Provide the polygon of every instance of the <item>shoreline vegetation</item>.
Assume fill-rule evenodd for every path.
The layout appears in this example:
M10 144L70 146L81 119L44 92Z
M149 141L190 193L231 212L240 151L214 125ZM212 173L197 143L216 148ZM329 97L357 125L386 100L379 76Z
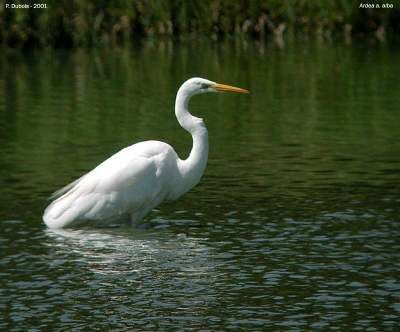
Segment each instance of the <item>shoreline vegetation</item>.
M68 48L80 46L97 46L114 44L133 43L143 37L172 36L207 36L214 39L235 35L262 38L269 36L280 38L286 34L300 34L315 35L328 38L333 35L342 35L347 38L354 36L374 36L382 41L387 33L395 35L400 32L400 9L394 2L376 1L373 9L367 1L336 0L332 1L297 0L241 0L237 1L227 0L205 0L199 1L171 0L167 1L145 0L118 0L111 2L104 0L93 1L79 0L74 1L62 0L43 3L41 8L33 8L33 2L26 8L6 8L5 3L0 9L0 44L12 47L37 47L50 46L62 48ZM16 5L23 3L14 1Z

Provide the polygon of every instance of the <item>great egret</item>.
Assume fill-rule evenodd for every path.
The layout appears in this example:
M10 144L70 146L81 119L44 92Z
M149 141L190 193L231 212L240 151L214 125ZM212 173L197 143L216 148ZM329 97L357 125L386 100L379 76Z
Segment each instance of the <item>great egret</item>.
M103 162L91 171L70 184L54 193L51 198L55 199L44 211L43 220L49 228L61 228L87 221L106 223L111 223L121 219L129 220L133 226L141 221L144 216L163 201L168 200L175 200L189 190L199 182L206 166L208 155L208 133L203 120L190 114L188 110L189 99L194 95L210 92L227 91L239 93L249 93L248 90L217 83L201 78L191 78L183 83L177 93L175 104L175 115L180 125L192 135L193 144L189 157L185 160L181 160L171 146L163 142L157 141L146 141L135 144L121 150Z

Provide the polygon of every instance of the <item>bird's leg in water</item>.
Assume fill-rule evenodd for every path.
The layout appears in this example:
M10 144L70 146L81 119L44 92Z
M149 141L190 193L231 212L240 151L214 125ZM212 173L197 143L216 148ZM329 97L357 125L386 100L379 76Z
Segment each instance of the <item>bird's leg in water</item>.
M133 228L142 229L146 229L150 227L150 225L143 220L144 216L148 213L144 213L143 211L139 212L138 212L131 214L130 219L130 223Z

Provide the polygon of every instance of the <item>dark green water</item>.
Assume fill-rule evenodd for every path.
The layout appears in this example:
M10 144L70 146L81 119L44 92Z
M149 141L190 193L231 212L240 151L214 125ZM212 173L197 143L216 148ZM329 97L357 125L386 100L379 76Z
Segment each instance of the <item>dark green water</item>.
M62 52L46 51L27 53L1 50L0 62L0 330L167 330L325 330L329 329L371 331L397 330L400 320L400 65L399 48L388 45L293 43L283 47L238 41L230 43L191 42L182 45L165 42L147 42L136 49ZM251 89L251 96L212 94L195 97L191 104L192 113L205 119L209 129L211 151L207 170L200 184L175 203L161 206L149 216L150 229L91 229L56 231L47 230L40 219L50 193L81 175L121 148L140 140L153 139L168 141L183 158L188 154L191 142L189 135L180 128L173 115L174 96L180 83L193 75Z

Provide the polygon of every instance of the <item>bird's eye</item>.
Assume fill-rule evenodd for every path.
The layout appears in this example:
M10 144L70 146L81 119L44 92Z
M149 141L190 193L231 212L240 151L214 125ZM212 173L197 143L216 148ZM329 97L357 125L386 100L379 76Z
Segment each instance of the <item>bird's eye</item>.
M202 83L201 86L202 89L207 89L208 88L208 84L204 83Z

